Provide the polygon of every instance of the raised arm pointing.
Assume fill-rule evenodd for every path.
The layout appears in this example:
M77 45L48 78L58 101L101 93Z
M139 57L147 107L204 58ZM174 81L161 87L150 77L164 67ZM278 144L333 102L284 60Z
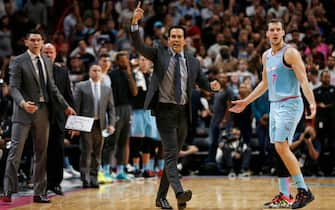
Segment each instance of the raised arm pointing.
M139 1L137 6L135 10L134 11L132 19L132 23L133 25L137 25L139 20L143 17L144 13L144 11L141 7L141 1Z

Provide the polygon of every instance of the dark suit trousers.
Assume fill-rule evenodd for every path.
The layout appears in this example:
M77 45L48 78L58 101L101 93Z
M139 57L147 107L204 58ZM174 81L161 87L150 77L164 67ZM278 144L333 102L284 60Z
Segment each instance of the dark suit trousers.
M61 184L63 177L64 155L64 138L65 134L64 127L62 130L60 127L57 123L53 123L50 128L49 141L48 145L47 160L47 182L49 186L57 186Z
M41 195L45 194L47 181L46 178L46 172L47 152L48 142L49 128L48 109L47 104L42 103L39 107L37 111L33 114L33 118L31 123L25 124L17 122L13 122L12 128L12 132L11 147L8 155L5 175L4 182L4 191L7 192L9 191L14 193L18 191L18 180L17 173L19 166L23 149L30 130L32 132L34 156L33 175L34 191L34 195Z
M126 163L126 149L130 130L130 126L131 106L129 105L120 105L115 107L115 111L117 120L115 124L115 131L108 141L105 142L103 153L103 164L111 164L112 166L113 159L113 155L116 159L117 166L118 165L125 165Z
M81 177L82 181L86 181L89 183L97 183L97 176L99 167L101 163L101 156L103 145L102 129L101 131L99 120L95 120L92 129L90 133L84 132L86 133L82 133L80 141L80 147L81 151L80 162Z
M157 198L165 198L167 194L170 183L175 193L184 192L178 175L177 163L179 152L187 136L188 126L188 121L187 106L170 104L164 103L159 103L156 112L156 116L157 126L160 133L163 147L163 155L165 160L165 164L163 173L157 195Z

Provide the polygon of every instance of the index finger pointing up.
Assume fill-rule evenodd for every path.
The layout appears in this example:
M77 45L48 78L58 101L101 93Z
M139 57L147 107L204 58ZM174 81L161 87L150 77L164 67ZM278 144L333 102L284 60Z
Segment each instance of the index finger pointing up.
M141 1L139 1L137 7L138 8L142 7L141 6Z

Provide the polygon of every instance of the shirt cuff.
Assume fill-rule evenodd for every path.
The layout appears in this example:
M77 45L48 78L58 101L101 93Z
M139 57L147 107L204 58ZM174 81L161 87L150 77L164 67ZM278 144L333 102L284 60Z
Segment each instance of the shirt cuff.
M25 108L24 107L25 100L22 100L19 105L21 108Z
M139 25L137 24L133 25L132 23L131 28L131 32L134 32L139 30Z

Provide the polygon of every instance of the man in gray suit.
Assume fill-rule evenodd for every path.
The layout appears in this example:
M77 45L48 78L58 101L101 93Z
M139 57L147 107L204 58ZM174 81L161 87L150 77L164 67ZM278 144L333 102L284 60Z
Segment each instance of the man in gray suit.
M196 83L205 90L210 91L210 85L213 90L220 90L220 84L216 81L209 84L208 79L202 74L199 62L195 57L184 52L185 40L185 30L179 26L174 26L169 29L168 34L168 48L163 47L153 48L144 45L143 40L140 38L138 22L143 16L143 11L140 7L140 1L133 14L131 29L131 35L135 49L145 57L154 62L154 69L153 74L145 102L145 108L151 108L156 116L157 125L161 136L164 151L165 165L159 188L156 199L156 206L166 210L172 208L166 199L166 197L170 183L176 195L179 210L186 208L186 202L190 200L193 193L189 190L184 191L178 176L177 163L178 154L186 138L189 124L191 123L191 95L193 83Z
M55 103L59 104L67 115L75 114L75 112L67 103L59 92L54 82L53 75L53 70L52 63L45 57L40 54L43 43L43 38L41 33L37 31L30 31L26 37L25 44L28 48L28 51L18 56L11 62L9 67L10 79L10 93L14 101L12 121L12 142L7 161L4 182L4 194L2 201L7 202L11 202L11 194L18 191L18 184L17 173L21 157L25 142L30 131L32 133L34 145L34 174L33 178L34 188L34 194L33 201L40 203L49 203L50 201L45 193L47 184L46 177L46 159L48 142L49 128L49 109L48 104Z
M77 110L79 115L94 118L94 123L91 132L82 132L80 142L81 153L80 160L81 177L83 184L83 188L99 188L97 177L98 172L101 161L101 156L103 145L102 129L107 129L110 134L114 133L115 117L115 109L112 88L103 85L101 81L102 77L102 70L100 66L96 65L92 65L89 70L90 79L77 84L74 96ZM106 118L106 113L107 113L108 122Z

